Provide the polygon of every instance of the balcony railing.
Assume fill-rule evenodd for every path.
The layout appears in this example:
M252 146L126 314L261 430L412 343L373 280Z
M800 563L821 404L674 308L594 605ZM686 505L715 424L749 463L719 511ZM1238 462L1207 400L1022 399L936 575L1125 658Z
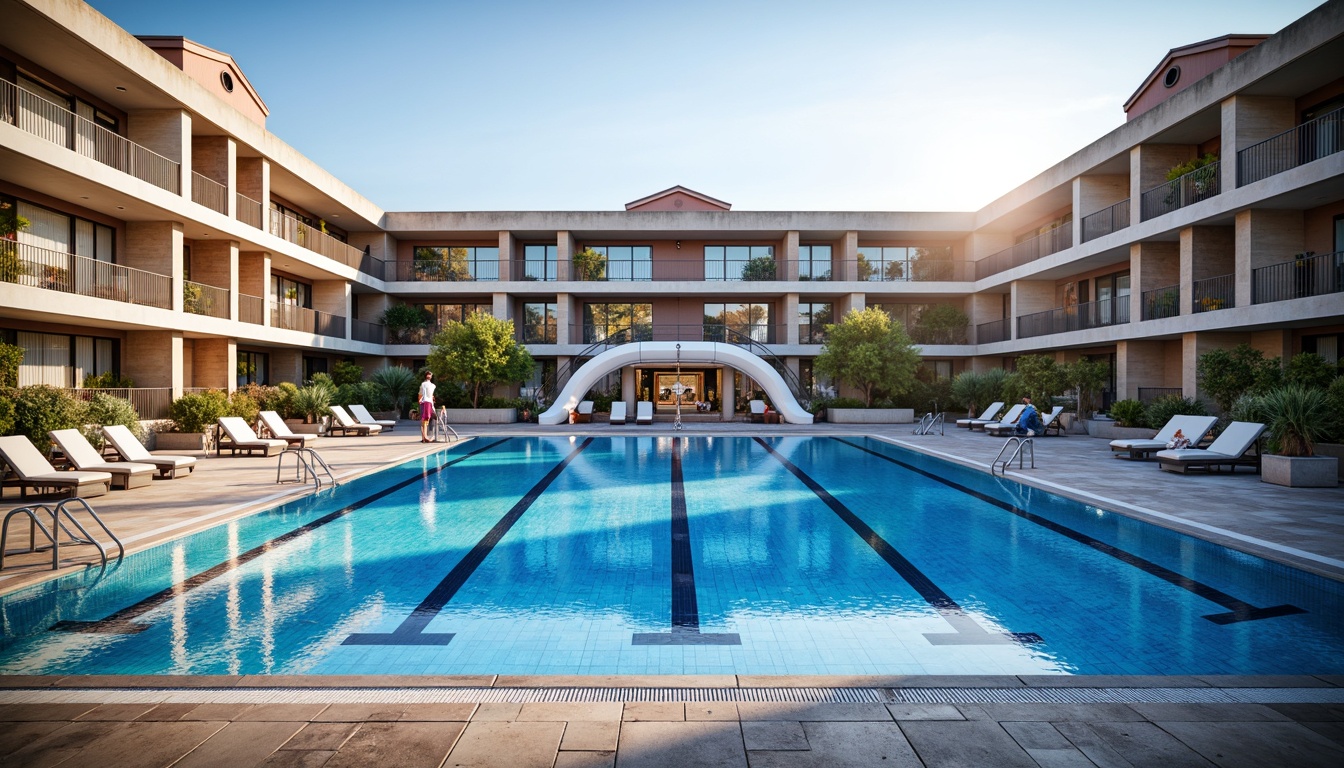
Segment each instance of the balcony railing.
M1138 387L1138 400L1143 403L1148 403L1161 397L1174 396L1178 397L1183 396L1183 389L1180 387Z
M137 414L142 420L161 419L167 418L169 414L169 406L172 400L172 388L72 388L64 390L77 398L86 401L92 400L95 395L101 393L124 399L130 402Z
M1192 313L1200 313L1235 307L1235 273L1194 281L1192 292Z
M1183 175L1176 179L1142 193L1141 198L1141 220L1145 221L1215 196L1221 192L1220 162L1215 161Z
M180 164L162 156L11 82L0 80L0 119L41 138L64 147L175 194L181 193Z
M1011 324L1010 319L1003 319L976 325L975 344L987 344L1010 340Z
M1112 233L1128 227L1131 219L1130 199L1125 199L1105 209L1086 216L1082 219L1081 241L1086 242Z
M1172 317L1180 315L1180 286L1178 284L1142 292L1142 320L1152 320Z
M594 344L609 338L621 338L623 344L627 341L728 341L732 338L747 338L761 344L783 344L786 340L787 328L783 324L730 322L726 324L719 323L671 324L636 324L632 330L629 324L607 326L578 324L570 327L569 343Z
M273 209L270 213L269 227L271 234L353 268L358 268L364 255L363 250L349 245L286 213Z
M1130 299L1126 296L1121 298L1082 303L1072 307L1054 309L1019 317L1017 338L1021 339L1127 323L1130 319Z
M393 266L375 257L366 251L362 253L358 269L362 273L366 274L381 280L393 279L388 277L389 271Z
M229 319L230 307L229 290L187 280L183 284L183 310L189 313L225 319Z
M378 344L386 344L386 329L384 325L356 319L351 319L351 338L356 341Z
M252 324L264 325L265 298L239 293L238 298L238 305L239 321Z
M167 276L7 240L0 240L0 281L74 294L166 309L172 309L172 280Z
M1237 185L1244 186L1338 152L1344 149L1344 108L1341 108L1239 151L1237 155Z
M453 282L496 281L500 279L500 263L498 259L486 259L477 261L449 262L430 260L401 261L387 264L387 268L394 268L394 273L385 279L412 282Z
M1258 304L1344 292L1344 251L1319 255L1306 254L1285 262L1256 269L1252 271L1252 302Z
M1031 262L1064 250L1072 246L1073 222L1067 222L1059 227L991 255L975 262L975 279L982 279Z
M271 308L272 312L272 320L271 325L276 328L299 331L310 333L315 333L316 322L314 310L307 308L289 304L273 304Z
M319 335L336 338L347 338L346 317L318 311L314 311L315 332Z
M226 186L197 172L192 171L192 200L197 203L227 216L227 190Z
M258 229L263 229L263 204L242 194L236 194L236 218L241 222Z

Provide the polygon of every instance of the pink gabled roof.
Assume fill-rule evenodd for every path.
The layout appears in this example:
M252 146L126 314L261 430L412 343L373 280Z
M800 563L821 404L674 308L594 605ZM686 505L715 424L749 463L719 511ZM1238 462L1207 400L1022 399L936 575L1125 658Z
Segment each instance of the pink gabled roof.
M624 208L628 211L640 209L665 210L672 210L685 207L679 203L684 201L688 198L701 204L693 206L690 210L731 210L731 204L711 197L682 186L678 185L626 204ZM667 207L667 203L673 204L671 208Z

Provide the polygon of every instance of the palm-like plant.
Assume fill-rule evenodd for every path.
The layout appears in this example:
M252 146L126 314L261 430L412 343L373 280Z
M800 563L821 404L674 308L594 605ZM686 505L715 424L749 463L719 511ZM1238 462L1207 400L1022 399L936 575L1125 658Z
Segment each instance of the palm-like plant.
M407 368L393 366L383 368L376 371L370 376L370 380L375 386L379 387L398 413L404 415L408 406L418 395L418 382L414 374Z
M1314 456L1314 443L1327 434L1332 413L1328 397L1324 390L1307 388L1297 385L1287 385L1272 390L1263 397L1261 403L1268 416L1268 427L1278 447L1278 454L1285 456Z

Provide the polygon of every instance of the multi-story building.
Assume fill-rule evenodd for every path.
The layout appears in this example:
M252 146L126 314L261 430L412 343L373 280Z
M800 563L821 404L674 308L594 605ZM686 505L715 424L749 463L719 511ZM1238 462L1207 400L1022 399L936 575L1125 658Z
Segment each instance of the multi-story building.
M135 38L84 4L43 0L0 0L0 202L29 222L0 253L0 338L25 348L22 382L79 387L86 375L111 371L134 380L141 413L160 416L169 398L191 388L299 381L345 357L370 368L425 359L434 326L478 310L514 320L520 338L541 364L534 387L558 368L562 375L604 340L723 341L753 351L807 385L825 324L855 308L880 306L910 329L933 376L1005 366L1021 355L1047 352L1067 361L1083 355L1112 364L1111 397L1143 399L1170 391L1196 396L1195 360L1205 351L1247 342L1275 357L1311 350L1337 362L1344 316L1344 2L1329 2L1273 36L1228 36L1171 51L1130 98L1123 125L976 212L745 212L699 192L675 187L611 211L387 213L265 130L268 108L231 57L181 38ZM694 397L721 412L755 385L728 363L689 359L681 368ZM664 400L669 364L643 364L607 372L628 399ZM424 307L428 328L384 327L384 311L398 303Z

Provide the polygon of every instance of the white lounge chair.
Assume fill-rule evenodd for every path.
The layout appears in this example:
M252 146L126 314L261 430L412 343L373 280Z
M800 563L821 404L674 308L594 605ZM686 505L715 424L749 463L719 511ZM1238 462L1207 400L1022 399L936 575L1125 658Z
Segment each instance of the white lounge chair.
M365 424L376 425L389 432L393 431L397 422L395 420L375 419L363 404L352 404L348 406L349 413L355 418L358 423Z
M749 403L749 421L755 423L762 423L765 421L766 407L765 401L761 400L751 400Z
M108 462L87 440L79 430L74 428L49 431L49 435L73 466L79 471L106 472L112 474L112 488L129 489L148 485L152 482L156 469L153 464L120 461L116 462Z
M123 460L154 465L158 470L160 477L171 479L176 477L178 471L184 469L189 473L193 472L196 458L188 456L152 454L139 442L128 428L122 425L108 425L103 427L103 433L108 442Z
M1063 411L1063 406L1054 406L1051 412L1042 419L1042 428L1036 432L1036 436L1045 436L1052 427L1058 432L1058 426L1056 422L1059 416ZM1010 436L1016 434L1017 428L1017 422L1010 424L1007 421L986 425L985 432L995 436Z
M650 401L638 401L636 411L636 425L645 424L652 425L654 416L653 403Z
M591 423L594 406L594 401L585 400L579 403L575 411L574 423Z
M1246 455L1253 446L1257 445L1266 428L1264 424L1245 422L1231 422L1207 449L1167 449L1156 453L1160 469L1182 473L1192 468L1217 469L1226 466L1233 472L1237 466L1253 466L1256 472L1260 473L1260 452L1258 448L1252 456Z
M1003 416L1001 420L992 420L985 422L978 420L973 420L969 428L973 431L978 428L982 431L988 432L988 428L992 425L999 429L1006 427L1016 427L1017 422L1025 408L1025 404L1020 403L1011 407Z
M380 433L382 429L380 425L372 424L360 424L342 407L338 405L332 405L329 409L333 417L329 430L333 436L338 433L343 435L351 433L358 435L370 435Z
M279 454L288 448L288 442L280 439L268 439L258 437L246 421L239 417L219 417L218 422L224 434L220 436L217 445L217 454L222 454L223 450L229 450L233 456L240 450L251 454L258 451L267 457Z
M109 491L112 481L111 473L103 471L57 471L25 435L0 436L0 460L17 475L21 498L25 497L27 489L62 489L77 497L92 497L102 495Z
M1116 458L1145 459L1149 455L1166 449L1178 429L1189 440L1191 447L1198 446L1216 423L1216 416L1175 415L1150 439L1117 439L1108 443Z
M259 418L265 431L272 438L286 441L289 447L308 447L309 444L318 440L320 436L313 434L297 434L292 431L276 411L260 411Z
M627 421L627 409L625 401L614 401L611 405L610 419L608 423L624 425Z
M993 403L976 419L969 418L957 420L956 426L960 428L970 428L973 422L990 423L994 422L996 417L1000 412L1004 405L1004 401L998 401Z

